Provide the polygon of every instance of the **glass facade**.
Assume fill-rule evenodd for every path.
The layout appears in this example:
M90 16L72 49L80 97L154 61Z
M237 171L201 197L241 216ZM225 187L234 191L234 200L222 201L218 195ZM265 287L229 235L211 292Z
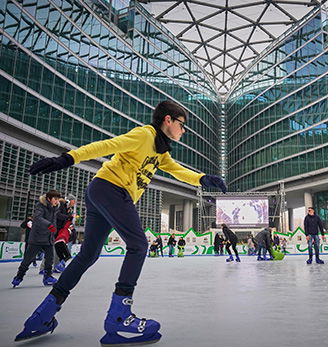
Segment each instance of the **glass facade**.
M323 192L318 192L314 194L314 205L316 213L320 218L322 220L324 229L327 230L328 228L328 191L321 191Z
M32 177L28 175L27 169L31 163L44 156L39 149L44 147L44 141L55 144L53 151L46 149L50 154L57 155L64 151L81 145L119 135L137 126L150 123L152 111L158 102L168 99L172 99L184 106L189 112L187 131L181 141L173 144L172 156L184 165L195 170L215 174L222 172L218 158L221 151L221 139L219 135L221 108L215 89L203 70L179 42L135 2L88 0L84 1L64 0L17 0L15 1L0 1L0 121L25 133L33 132L35 139L33 146L25 146L12 136L1 144L1 195L9 199L8 220L22 220L31 210L36 197L51 188L55 188L64 193L71 192L78 196L81 217L84 213L83 191L99 166L85 164L85 168L74 167L64 171L43 176ZM151 196L157 205L149 216L141 213L144 226L158 230L160 222L161 192L151 189L139 203L141 212ZM27 206L28 192L33 203Z
M232 191L244 191L256 188L262 188L285 178L296 176L313 171L328 168L328 65L327 28L327 11L323 8L311 14L285 34L283 38L258 59L248 70L229 95L226 106L228 171L229 179L229 186Z

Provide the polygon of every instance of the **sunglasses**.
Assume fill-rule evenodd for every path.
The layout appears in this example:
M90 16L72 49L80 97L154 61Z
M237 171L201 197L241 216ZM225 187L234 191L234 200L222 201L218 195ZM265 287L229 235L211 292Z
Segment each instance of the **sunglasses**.
M180 126L181 129L185 129L185 122L184 122L179 119L175 117L171 116L171 119L173 119L179 122Z

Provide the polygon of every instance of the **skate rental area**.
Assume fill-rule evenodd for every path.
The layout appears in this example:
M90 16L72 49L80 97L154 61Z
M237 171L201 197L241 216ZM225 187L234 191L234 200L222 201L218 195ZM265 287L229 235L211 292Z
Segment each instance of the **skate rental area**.
M184 347L199 346L210 347L223 346L246 347L276 346L293 347L324 346L327 341L327 323L325 305L328 299L327 266L318 264L306 265L307 255L287 255L283 261L258 262L255 256L241 256L241 263L226 263L226 257L204 256L187 256L183 258L147 258L134 295L132 310L142 317L151 317L161 323L161 340L153 345L159 347L180 346ZM43 286L37 268L31 268L20 286L12 290L10 283L17 266L16 262L0 263L0 271L1 313L0 318L0 347L18 346L69 347L81 347L100 346L99 339L104 335L103 324L111 295L112 285L116 280L123 257L100 257L96 264L90 268L56 316L59 323L53 334L47 334L37 338L20 342L13 342L16 335L21 329L24 321L38 305L41 298L47 295L49 288ZM327 256L323 254L322 259L326 260Z

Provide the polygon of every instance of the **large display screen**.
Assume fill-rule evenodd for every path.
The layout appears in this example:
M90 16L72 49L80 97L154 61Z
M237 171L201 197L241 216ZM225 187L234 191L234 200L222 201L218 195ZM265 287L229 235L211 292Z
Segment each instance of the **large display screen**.
M268 214L269 208L268 198L264 197L262 198L257 197L253 198L220 197L216 199L216 224L220 227L221 224L224 223L232 227L261 227L268 226L269 222L269 218Z

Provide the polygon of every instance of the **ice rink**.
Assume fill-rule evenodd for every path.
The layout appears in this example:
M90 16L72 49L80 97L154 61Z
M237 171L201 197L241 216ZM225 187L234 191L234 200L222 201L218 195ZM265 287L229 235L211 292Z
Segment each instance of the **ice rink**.
M241 263L225 263L225 257L205 256L191 256L183 258L146 258L144 269L135 292L133 310L139 317L153 318L161 323L162 340L153 345L159 347L188 346L215 347L320 347L328 345L328 257L324 254L325 265L305 265L306 256L288 256L281 262L257 262L255 257L241 256ZM51 290L43 285L37 268L30 268L24 280L19 287L12 289L11 281L17 270L18 262L0 263L0 346L89 347L100 346L99 340L103 334L103 322L123 257L102 257L84 276L56 316L60 323L54 333L23 342L13 342L15 335L22 330L24 321Z

